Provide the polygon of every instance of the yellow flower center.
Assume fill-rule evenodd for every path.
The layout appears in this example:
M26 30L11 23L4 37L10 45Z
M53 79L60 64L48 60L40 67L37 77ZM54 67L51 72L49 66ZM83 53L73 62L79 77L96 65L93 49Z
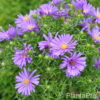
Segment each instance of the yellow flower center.
M27 29L32 30L35 26L34 25L31 25L27 27L29 28Z
M27 21L31 18L29 16L25 16L24 19L26 21Z
M61 49L67 49L68 48L68 44L62 44L61 47Z
M100 36L99 36L95 34L94 37L95 40L99 40L100 38Z
M29 79L25 79L24 81L23 79L23 83L26 85L28 85L30 83Z
M84 13L87 13L87 10L83 10Z
M6 33L6 37L9 37L8 33L7 35Z
M95 16L98 18L100 18L100 14L99 14Z
M48 14L48 10L46 10L46 14Z

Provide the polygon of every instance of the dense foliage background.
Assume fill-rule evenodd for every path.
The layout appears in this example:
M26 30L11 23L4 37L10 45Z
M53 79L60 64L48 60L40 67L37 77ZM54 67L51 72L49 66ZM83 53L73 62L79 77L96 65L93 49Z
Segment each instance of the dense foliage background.
M8 24L13 24L14 23L14 19L15 19L17 15L21 13L24 14L28 13L30 9L35 9L39 7L39 5L45 3L49 1L50 0L38 0L40 1L34 0L28 0L30 1L26 0L13 0L15 1L11 0L0 0L0 26L4 26L2 27L7 28ZM100 6L100 1L98 0L87 0L95 6ZM66 0L69 1L71 0Z
M24 37L23 41L17 39L13 39L13 41L7 42L8 41L0 43L0 49L4 48L3 49L3 52L0 53L0 100L66 100L66 93L94 93L100 92L98 88L98 87L100 84L100 70L97 69L92 67L93 62L89 60L90 57L91 59L91 56L97 56L98 52L93 48L90 46L89 45L92 45L93 42L92 41L88 46L87 42L88 44L89 39L84 40L84 38L88 38L86 34L79 34L81 35L76 34L76 36L74 33L76 33L80 31L78 30L74 31L75 29L70 30L72 31L69 30L70 33L72 33L75 35L75 37L81 45L79 51L82 51L86 53L86 56L88 56L88 61L87 62L88 64L86 69L82 74L82 76L76 78L71 79L65 76L65 74L59 69L59 65L61 62L46 58L46 57L40 55L41 53L37 48L37 42L38 42L42 39L41 36L38 36L38 39L36 34L32 33L28 35L26 34ZM20 48L21 47L23 42L31 43L35 50L37 49L37 54L39 51L39 55L33 58L33 63L28 65L33 69L35 68L39 70L39 73L42 73L41 79L42 78L40 86L37 87L36 92L37 93L32 93L32 95L28 97L19 95L14 87L15 85L15 77L18 73L19 69L13 63L11 57L12 59L12 54L14 54L14 50L13 52L15 46ZM6 29L8 28L8 24L10 24L14 25L14 20L17 16L18 14L23 13L21 14L26 14L28 13L30 9L34 9L39 7L39 5L43 3L48 2L48 0L0 0L0 26ZM63 20L55 21L51 18L45 18L47 19L43 19L44 25L41 30L42 32L47 33L50 31L54 33L58 31L60 32L68 32L68 29L67 30L67 31L64 29L69 28L69 29L73 26L63 26L63 28L61 28L63 24L61 24ZM100 1L98 0L89 0L89 2L93 4L95 6L100 6ZM85 46L86 47L85 49L81 48ZM65 0L68 2L71 0ZM54 23L49 23L52 21ZM34 35L34 39L33 41L33 37ZM30 39L29 40L29 41L26 40ZM55 26L58 25L57 27Z

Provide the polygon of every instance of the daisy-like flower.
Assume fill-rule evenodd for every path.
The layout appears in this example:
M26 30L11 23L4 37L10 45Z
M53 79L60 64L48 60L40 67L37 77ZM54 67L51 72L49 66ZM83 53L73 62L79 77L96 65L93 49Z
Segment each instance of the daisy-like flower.
M30 15L26 15L24 16L21 14L17 16L19 17L15 19L15 24L16 22L17 27L21 27L22 25L22 23L29 21L32 17Z
M95 19L96 17L96 21L99 25L100 23L100 8L97 8L97 9L94 14Z
M38 31L39 29L39 28L35 19L33 19L31 13L30 15L26 15L24 16L20 14L19 16L18 14L18 17L15 21L17 27L21 29L22 29L23 32L32 31Z
M95 67L99 69L100 69L100 56L97 60L97 58L94 58L95 63L94 66Z
M58 10L58 8L56 6L48 4L44 4L42 5L41 5L39 9L40 15L44 16L45 15L51 15L51 16L55 14Z
M15 37L17 33L16 28L12 26L9 26L9 29L7 31L1 32L0 33L0 41L7 40L9 40Z
M92 39L96 42L100 42L100 28L98 27L96 27L94 28L88 32L92 37Z
M40 50L49 49L50 48L50 44L53 38L52 39L52 35L49 31L48 36L44 34L43 36L45 39L45 41L43 41L39 42L39 46Z
M5 33L6 37L6 41L7 40L11 39L15 37L17 33L16 28L12 26L9 26L9 28Z
M86 57L80 57L84 54L81 53L78 53L74 52L73 55L72 53L70 57L65 56L63 59L64 59L61 65L60 66L61 69L66 68L68 68L65 70L66 76L70 76L69 77L79 76L82 71L83 71L86 66Z
M94 15L95 10L93 6L91 4L87 3L85 5L84 3L82 10L83 10L83 14L86 15Z
M29 21L22 23L20 28L25 32L30 31L38 31L39 29L39 27L35 19L31 18L33 19L30 19Z
M15 88L18 89L18 93L22 93L20 94L28 96L31 95L32 90L34 93L35 91L35 86L40 84L39 83L40 78L38 77L41 75L37 75L33 76L36 72L38 70L35 70L31 73L29 73L29 72L25 67L23 72L20 72L18 76L16 76L16 80L17 84L16 84Z
M77 41L73 40L73 36L69 34L61 34L63 35L58 35L58 36L54 38L50 44L51 48L50 49L51 52L53 52L53 54L57 56L63 55L67 52L70 53L75 47L77 43Z
M83 7L83 5L87 4L87 1L85 0L72 0L72 5L74 5L76 9L82 9Z
M29 56L31 55L27 54L33 49L30 44L28 45L24 44L24 49L22 50L16 50L15 55L12 55L15 57L12 58L15 65L16 64L19 68L23 68L21 67L26 66L26 63L31 63L32 59L33 58Z

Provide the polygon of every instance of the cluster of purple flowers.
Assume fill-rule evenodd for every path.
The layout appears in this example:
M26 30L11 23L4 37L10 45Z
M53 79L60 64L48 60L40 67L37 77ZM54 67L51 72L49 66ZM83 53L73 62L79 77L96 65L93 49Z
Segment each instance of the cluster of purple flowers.
M93 41L97 43L100 43L100 26L99 28L100 20L100 8L96 8L91 5L91 4L86 1L88 0L72 0L72 5L75 5L73 6L77 9L75 10L81 9L82 13L84 16L83 22L79 24L81 25L79 26L82 26L82 31L86 30L90 36L91 36ZM96 59L95 57L95 61L94 59L95 62L94 66L99 69L100 69L100 58Z
M43 16L48 15L46 16L51 16L55 18L64 17L68 17L68 12L69 10L68 5L64 5L66 6L63 8L62 7L58 8L58 5L65 3L65 1L63 0L52 0L52 1L46 4L41 5L38 9L34 10L30 10L29 14L24 15L20 14L18 16L15 20L15 22L16 26L14 27L15 26L10 26L8 30L6 31L4 31L0 32L0 41L12 39L13 38L17 35L24 35L25 32L34 31L40 32L39 31L40 26L39 24L36 18L35 20L33 17L34 15L37 16L38 19L42 17Z
M65 73L67 74L65 75L71 77L78 76L80 75L80 72L82 72L86 66L86 57L80 57L84 54L80 53L72 52L75 48L76 44L77 46L77 41L73 40L73 36L69 34L64 34L60 35L56 34L57 35L53 38L52 34L50 33L48 33L48 36L44 35L45 41L43 41L39 42L39 46L40 50L48 50L48 53L46 53L50 55L49 56L56 59L56 58L59 59L62 57L63 59L63 61L61 65L60 64L60 68L64 68L66 67ZM70 54L70 56L65 56L66 52L68 54Z
M23 49L24 50L16 50L14 57L12 58L15 65L16 64L19 68L23 68L24 66L24 71L19 73L18 77L17 75L16 77L16 81L17 83L15 87L16 88L18 89L18 93L22 93L20 94L28 96L29 95L30 95L33 90L35 93L35 85L38 85L39 83L40 78L39 77L40 75L33 76L36 72L38 70L34 70L30 75L29 70L30 69L26 69L26 65L27 63L31 63L32 61L32 57L30 57L29 52L31 52L33 48L30 44L28 46L25 42Z
M98 7L97 9L94 7L89 3L85 0L72 0L72 5L75 5L73 6L77 9L75 10L81 9L82 13L84 16L84 18L82 23L80 23L80 26L82 26L82 31L86 30L88 33L92 38L95 42L100 42L100 40L99 36L100 30L98 26L99 23L100 25L100 10ZM91 26L95 26L95 27L91 29Z
M31 45L26 45L26 42L24 45L24 49L22 50L16 50L16 52L13 58L12 58L14 62L14 64L15 64L20 68L24 67L25 65L26 67L26 63L31 63L32 61L32 56L31 58L29 54L28 56L29 51L30 53L32 49L33 49Z
M23 32L32 31L38 31L39 29L39 27L35 19L32 18L32 15L26 15L24 16L20 14L19 16L18 14L18 17L15 21L17 27L23 30Z
M61 69L65 69L64 71L66 75L66 76L70 77L79 76L86 66L86 57L83 57L84 54L80 52L79 53L75 51L75 48L78 43L77 41L73 39L73 35L67 34L58 34L57 32L53 38L52 33L49 32L48 35L46 35L44 34L43 36L45 40L44 41L40 41L38 44L39 49L52 58L57 59L63 59L62 63L60 66ZM40 27L40 23L37 21L44 16L51 16L55 19L62 17L63 17L66 19L72 16L69 15L70 7L69 5L66 5L64 0L52 0L52 1L46 4L41 5L38 9L32 10L30 10L30 13L26 15L19 14L15 21L16 26L15 27L10 25L8 30L0 32L0 41L13 39L15 36L20 35L24 35L25 31L26 32L34 31L39 32ZM30 95L32 91L35 91L35 85L38 85L39 83L40 78L38 77L41 75L37 75L33 76L37 70L35 70L31 73L30 74L29 69L26 68L27 64L32 62L32 55L28 54L33 50L33 47L30 45L24 44L24 46L22 50L16 50L15 53L12 58L15 65L22 69L24 68L24 71L20 72L18 76L16 76L16 83L17 81L16 88L18 89L18 93L20 93L23 95ZM100 12L99 8L96 9L90 4L85 0L72 0L72 5L75 7L76 11L80 9L81 11L81 13L84 17L78 25L82 26L82 31L86 30L90 36L91 36L95 43L96 42L100 42L100 29L98 25L99 23L100 25ZM95 64L93 65L100 69L100 57L99 59L95 59ZM91 29L91 25L93 25L96 27L92 28ZM60 6L60 4L64 4L64 6ZM34 16L37 17L35 20Z
M21 30L18 29L18 30L14 27L13 26L9 26L9 29L6 31L4 31L0 32L0 41L7 40L9 40L13 38L17 35L21 33L22 33Z

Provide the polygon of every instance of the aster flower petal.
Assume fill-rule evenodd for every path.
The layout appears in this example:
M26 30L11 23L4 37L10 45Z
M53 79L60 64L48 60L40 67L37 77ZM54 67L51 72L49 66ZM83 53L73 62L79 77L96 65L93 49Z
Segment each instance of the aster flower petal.
M86 15L94 15L95 11L95 9L91 4L87 3L86 2L83 6L82 11L83 9L83 14Z
M23 68L21 67L26 66L27 63L31 63L32 59L30 56L29 54L28 56L28 51L29 53L31 49L32 51L33 47L30 45L28 45L24 44L24 46L23 50L16 50L15 55L13 55L13 59L12 57L14 64L18 65L19 68Z
M77 44L77 41L73 40L73 36L68 34L61 34L63 35L58 35L58 37L55 37L50 44L51 48L50 49L52 53L53 51L53 54L58 56L63 55L67 52L69 53L74 49L76 44Z
M93 16L95 17L97 23L100 24L100 8L97 8L95 11Z
M37 71L35 70L31 73L28 72L26 68L24 68L24 71L19 73L18 77L17 75L16 78L16 82L18 82L15 87L17 90L18 88L18 93L22 93L20 94L28 96L29 95L30 95L33 90L35 93L35 85L38 85L39 83L40 78L39 77L40 75L33 76L33 74ZM18 81L19 80L21 81Z
M45 16L43 15L48 15L52 16L53 15L57 12L58 8L56 6L48 4L44 4L42 5L41 5L39 9L40 15Z
M66 75L67 76L71 77L78 76L80 75L80 71L76 69L74 69L69 68L65 71Z
M42 50L50 48L50 44L53 38L52 39L52 35L49 31L48 36L44 34L43 36L45 39L45 41L42 41L38 43L40 45L38 46L40 50Z
M26 15L24 16L20 14L19 16L18 14L18 17L15 21L17 27L21 29L23 32L32 31L38 31L39 29L39 27L35 19L33 19L31 15Z
M85 69L86 65L86 57L80 57L84 54L75 52L73 54L72 53L70 57L66 56L68 57L65 56L63 59L62 65L61 63L60 68L68 68L65 70L66 76L70 76L69 77L79 76L81 72Z
M17 35L17 32L16 28L10 25L9 24L9 29L5 31L1 32L0 33L0 41L7 40L9 40L13 38Z
M96 26L96 27L89 31L88 30L89 35L91 35L93 40L95 41L93 42L100 42L100 28Z
M94 67L98 68L99 70L100 68L100 57L98 58L94 58L94 63L95 61Z
M74 5L76 9L82 9L83 7L83 5L87 4L87 0L72 0L72 5Z

